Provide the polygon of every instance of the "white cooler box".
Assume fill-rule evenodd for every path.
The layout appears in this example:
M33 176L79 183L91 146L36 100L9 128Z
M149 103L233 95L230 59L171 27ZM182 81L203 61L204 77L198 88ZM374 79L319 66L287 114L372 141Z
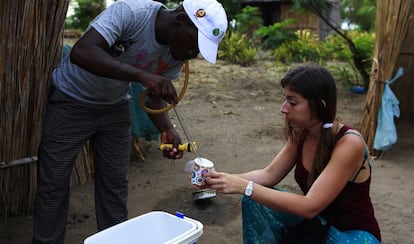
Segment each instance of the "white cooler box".
M185 216L177 212L176 215L161 211L153 211L133 218L92 235L85 239L84 244L162 244L188 244L195 243L202 234L203 232L203 225L198 221Z

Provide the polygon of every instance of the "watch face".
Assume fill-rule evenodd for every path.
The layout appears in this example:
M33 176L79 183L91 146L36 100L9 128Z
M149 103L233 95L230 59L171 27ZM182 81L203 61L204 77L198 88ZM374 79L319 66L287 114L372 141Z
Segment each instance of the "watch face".
M244 194L245 196L250 197L252 195L253 191L253 182L251 181L249 181L248 184L245 189Z

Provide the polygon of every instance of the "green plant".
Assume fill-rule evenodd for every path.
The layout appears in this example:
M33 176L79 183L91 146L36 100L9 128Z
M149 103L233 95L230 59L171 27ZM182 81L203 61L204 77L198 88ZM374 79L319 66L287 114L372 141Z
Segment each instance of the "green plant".
M320 44L324 46L325 53L323 53L325 59L338 60L348 62L352 61L352 54L344 40L336 34L329 36L323 43ZM369 60L372 56L375 43L375 34L356 30L346 32L350 39L351 38L354 43L357 50L361 58L365 61ZM366 63L369 69L371 67L370 63Z
M324 60L331 61L340 61L341 65L334 67L337 77L349 86L360 85L364 85L364 81L354 64L352 52L350 51L348 46L343 39L337 35L332 35L322 43L321 42L323 53L321 53ZM368 74L372 66L372 57L375 44L375 34L356 30L352 30L347 33L354 43L357 50L363 63L363 67Z
M363 79L355 68L352 63L340 62L335 62L335 64L332 64L328 66L328 68L332 73L335 77L338 82L342 84L345 88L349 89L353 86L362 86L363 84Z
M296 39L296 34L295 36L294 31L286 28L289 25L295 22L295 20L293 19L286 19L285 21L281 22L277 22L270 26L263 26L258 29L254 32L254 35L259 36L263 39L262 45L262 49L265 50L272 50L278 47L282 44L286 42L291 41Z
M336 61L348 62L352 60L352 54L348 46L343 38L336 34L333 34L325 39L325 41L321 43L322 48L323 46L323 51L321 54L323 59L327 60Z
M73 0L74 14L68 17L65 22L66 28L73 29L85 30L88 26L91 21L101 12L106 8L105 0Z
M256 44L260 44L260 38L255 37L254 35L254 31L258 29L262 24L262 17L261 19L259 8L250 6L246 6L240 12L235 15L235 19L233 21L233 25L230 25L230 28L235 31L245 34L247 39L251 39L252 43Z
M320 54L321 50L319 39L316 35L309 30L299 30L294 33L296 38L287 42L283 42L280 46L273 51L273 54L276 60L276 61L285 63L304 62L311 62L320 63L323 61Z
M256 29L260 26L262 26L262 20L261 18L259 9L257 7L247 6L243 8L241 12L235 15L235 21L236 19L235 26L234 30L241 32L246 32L252 29Z
M220 59L222 59L234 63L244 66L252 65L255 61L255 58L257 51L252 42L252 41L246 38L246 35L236 31L228 31L225 37L220 43L218 55Z
M375 33L363 32L357 31L353 31L353 34L350 35L354 42L359 54L364 62L364 66L368 73L371 68L372 64L372 58L373 52L375 45Z

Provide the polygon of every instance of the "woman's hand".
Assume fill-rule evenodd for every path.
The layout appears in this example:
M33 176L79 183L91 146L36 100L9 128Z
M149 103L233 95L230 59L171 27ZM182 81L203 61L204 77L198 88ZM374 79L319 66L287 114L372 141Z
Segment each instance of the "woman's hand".
M203 175L203 176L209 188L213 189L220 193L229 194L235 194L233 193L243 194L248 182L247 180L235 175L222 172L218 172L212 171L210 172Z

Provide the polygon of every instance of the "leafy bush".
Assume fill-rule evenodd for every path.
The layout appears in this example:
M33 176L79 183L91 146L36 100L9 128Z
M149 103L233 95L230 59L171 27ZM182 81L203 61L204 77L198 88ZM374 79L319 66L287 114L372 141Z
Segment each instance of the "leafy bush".
M263 39L262 45L262 49L265 50L272 50L277 48L284 43L297 39L295 35L293 30L287 29L285 28L290 24L294 23L295 19L286 19L285 21L281 22L277 22L270 26L263 26L258 29L254 32L254 35L259 36Z
M358 86L358 85L362 86L364 83L359 73L355 68L353 64L348 62L336 62L328 66L328 68L332 73L335 77L337 81L341 83L345 88L349 89L353 86Z
M255 58L257 51L252 41L246 38L246 35L236 31L228 31L225 37L220 43L218 57L224 60L244 66L252 65L255 61Z
M296 38L288 42L284 42L277 48L273 52L276 61L290 64L296 62L311 62L320 63L322 62L321 53L321 48L320 44L319 39L316 35L309 30L299 30L294 33Z
M334 34L327 38L322 44L324 48L325 52L323 53L324 59L331 60L337 60L347 62L352 62L352 54L348 46L343 38L336 34ZM357 50L362 59L368 61L372 57L373 51L375 44L375 33L362 32L357 30L347 31L347 34L354 43ZM371 67L370 62L367 62L367 68Z
M321 64L322 62L335 61L339 61L341 65L331 67L335 70L337 76L342 80L349 85L358 85L363 83L363 80L356 68L355 68L351 52L345 40L337 34L334 34L327 38L324 42L320 42L318 37L309 30L301 30L295 32L296 39L284 42L277 48L273 50L273 54L277 62L289 64L296 62L313 62ZM365 68L368 73L371 68L372 64L371 58L375 44L375 35L372 33L363 32L356 30L351 30L347 34L353 42L359 54L364 62Z
M258 7L246 6L240 12L235 15L235 18L230 26L230 30L245 34L247 39L250 39L252 43L256 44L260 44L260 38L255 37L254 35L254 31L258 29L262 24L262 20L260 12Z
M236 14L235 19L236 20L235 25L235 30L241 32L247 32L252 29L255 29L261 26L262 26L262 19L260 15L260 11L259 11L258 7L247 6L242 9L240 13Z
M365 62L365 69L369 71L371 69L372 63L372 58L373 52L375 45L375 33L362 32L358 32L354 31L356 32L351 32L351 37L355 45L358 52L362 58Z
M336 61L341 61L345 62L351 60L352 58L352 54L348 46L343 38L336 34L335 34L326 38L324 42L321 43L322 46L324 51L321 54L323 59L327 60Z
M325 42L321 43L323 47L324 52L322 54L324 60L335 61L339 61L343 63L332 67L335 71L337 77L348 85L352 86L355 85L363 85L364 82L358 71L356 69L352 58L352 54L349 48L344 39L339 36L335 34L327 38ZM375 34L356 30L347 32L347 34L353 42L362 60L364 60L364 68L368 74L372 66L372 57L375 44Z

